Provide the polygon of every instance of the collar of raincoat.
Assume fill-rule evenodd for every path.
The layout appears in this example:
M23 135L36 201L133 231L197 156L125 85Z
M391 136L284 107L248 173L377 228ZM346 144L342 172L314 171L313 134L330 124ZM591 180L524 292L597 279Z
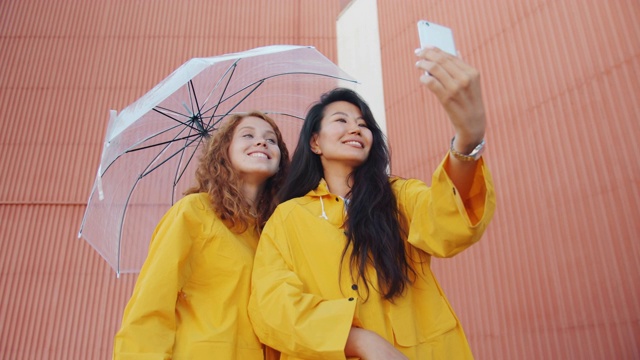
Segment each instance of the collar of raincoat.
M321 180L316 188L307 193L308 197L319 199L318 217L327 221L334 226L342 229L346 220L346 210L344 200L337 195L331 193L325 180L321 178Z
M319 183L317 187L309 192L308 195L321 197L323 196L332 195L329 190L325 179L323 178L322 178Z

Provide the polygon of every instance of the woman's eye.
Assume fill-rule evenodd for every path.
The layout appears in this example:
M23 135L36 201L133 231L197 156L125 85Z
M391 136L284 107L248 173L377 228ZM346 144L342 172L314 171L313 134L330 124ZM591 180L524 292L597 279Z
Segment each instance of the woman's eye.
M368 127L367 123L363 123L365 122L358 124L358 126L366 128L368 128Z
M242 136L242 137L247 138L253 138L253 135L251 134L245 134L243 135Z
M277 144L277 141L274 139L267 139L267 143L268 142L272 144Z
M335 120L338 122L346 123L346 120L342 118L339 118Z

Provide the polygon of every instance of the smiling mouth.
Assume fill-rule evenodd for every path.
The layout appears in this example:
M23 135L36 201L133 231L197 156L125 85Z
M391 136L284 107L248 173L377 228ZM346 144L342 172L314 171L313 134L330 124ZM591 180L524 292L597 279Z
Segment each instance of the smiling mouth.
M271 158L266 154L261 152L254 152L249 154L248 155L248 156L256 158L260 158L269 159Z
M352 146L354 145L360 147L360 148L364 148L364 146L361 142L355 141L345 141L344 144Z

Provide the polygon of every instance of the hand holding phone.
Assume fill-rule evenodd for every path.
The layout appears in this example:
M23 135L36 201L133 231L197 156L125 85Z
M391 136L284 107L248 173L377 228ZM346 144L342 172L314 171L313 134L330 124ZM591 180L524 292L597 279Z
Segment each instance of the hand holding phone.
M417 23L421 49L427 46L436 47L454 56L457 56L452 30L450 28L424 20L421 20Z
M476 146L481 143L485 133L486 125L485 111L481 93L480 78L478 70L467 64L457 56L451 29L444 26L423 20L417 23L421 47L436 47L454 56L454 58L444 57L439 52L429 51L415 51L419 59L414 66L423 71L419 80L437 97L447 114L456 134L455 151L461 152L466 155ZM456 66L446 66L451 63Z

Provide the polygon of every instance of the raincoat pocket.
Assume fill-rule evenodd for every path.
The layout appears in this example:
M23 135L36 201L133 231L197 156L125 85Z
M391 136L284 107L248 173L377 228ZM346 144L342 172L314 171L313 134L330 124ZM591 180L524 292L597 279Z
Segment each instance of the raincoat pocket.
M453 330L457 327L457 321L446 302L440 295L428 305L424 304L417 305L409 301L399 301L397 305L391 312L391 322L395 340L397 344L403 347L413 347L426 342L430 342L442 335Z

